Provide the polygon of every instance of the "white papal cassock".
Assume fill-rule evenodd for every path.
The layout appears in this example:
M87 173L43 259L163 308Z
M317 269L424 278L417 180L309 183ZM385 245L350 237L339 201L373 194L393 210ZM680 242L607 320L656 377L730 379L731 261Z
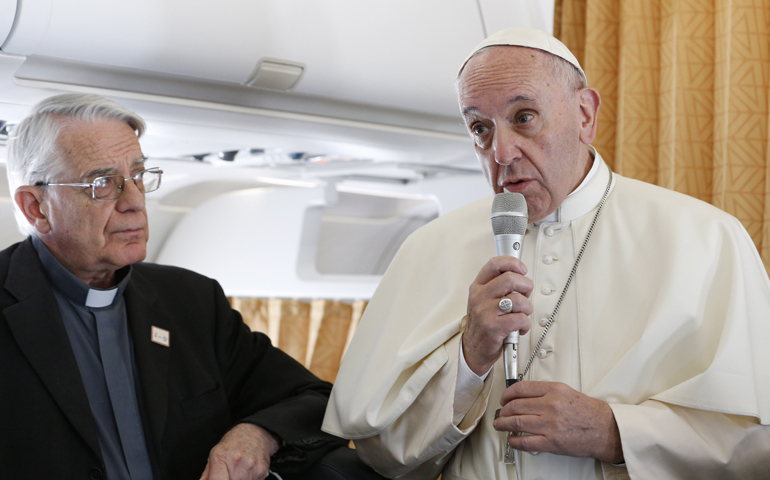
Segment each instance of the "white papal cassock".
M401 247L369 305L339 371L324 423L325 431L354 440L362 458L388 477L433 479L443 470L443 480L636 478L641 479L770 479L770 312L770 282L753 243L737 219L716 208L691 197L613 174L612 189L562 307L525 380L561 382L610 404L620 429L626 466L616 466L590 459L520 452L518 466L508 466L500 462L505 435L491 427L505 382L500 360L461 424L453 425L453 400L469 287L484 264L496 254L489 219L492 197L485 198L437 219L414 233ZM542 331L540 320L552 314L611 175L597 153L598 172L558 208L558 221L528 225L522 258L534 283L532 331L521 338L519 359L528 359Z

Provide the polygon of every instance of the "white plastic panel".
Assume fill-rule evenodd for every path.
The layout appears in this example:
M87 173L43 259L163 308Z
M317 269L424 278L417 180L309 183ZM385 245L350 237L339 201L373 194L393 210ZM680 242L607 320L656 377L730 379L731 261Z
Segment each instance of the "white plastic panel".
M22 240L26 237L19 232L14 213L14 201L9 189L7 178L7 171L4 159L0 159L0 250L4 249L14 243Z
M16 15L17 7L17 0L0 0L0 46L2 45L10 33L12 29Z
M507 28L518 27L536 28L553 34L554 14L554 0L479 0L488 35Z
M12 197L8 183L8 179L7 170L4 156L0 161L0 198L10 198Z
M244 190L216 197L201 205L182 219L166 241L156 259L157 263L181 266L217 279L228 295L259 297L369 299L381 277L374 276L350 276L328 277L318 281L307 281L299 279L296 272L306 208L323 204L324 189L280 188Z
M34 54L238 83L245 82L261 57L280 58L307 64L307 72L293 91L364 103L369 103L455 115L453 83L456 70L469 49L483 38L483 32L477 4L466 0L396 0L364 2L357 0L329 0L322 2L308 2L304 0L256 1L227 0L216 2L201 0L137 0L126 2L43 0L19 0L21 8L15 29L2 47L5 52L24 55Z
M439 216L439 206L435 197L409 194L393 195L371 193L367 194L338 191L327 205L317 207L319 211L307 210L302 241L303 251L298 264L298 273L300 278L318 280L330 275L383 275L401 245L409 234Z

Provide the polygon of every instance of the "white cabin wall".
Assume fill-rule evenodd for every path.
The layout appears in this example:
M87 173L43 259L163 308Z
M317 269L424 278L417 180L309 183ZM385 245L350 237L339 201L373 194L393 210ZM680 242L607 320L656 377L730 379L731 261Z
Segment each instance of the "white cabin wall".
M14 206L13 199L10 194L7 179L7 175L4 161L0 161L0 250L8 246L24 239L24 237L18 229L14 213Z
M148 257L159 263L181 266L218 279L228 295L264 298L320 298L357 300L370 298L392 256L409 233L430 219L491 193L481 174L419 182L419 186L397 192L370 186L366 189L356 186L340 185L340 190L357 192L360 216L336 214L335 219L341 223L332 232L340 237L321 237L320 209L329 204L327 186L251 188L214 196L185 213L181 209L164 212L162 203L147 208L151 223L151 239L148 245ZM368 208L366 197L392 199L398 211L384 213L372 203ZM158 212L176 224L172 227L164 226L166 233L155 234ZM324 273L331 261L336 263L335 274ZM348 232L362 232L353 239Z

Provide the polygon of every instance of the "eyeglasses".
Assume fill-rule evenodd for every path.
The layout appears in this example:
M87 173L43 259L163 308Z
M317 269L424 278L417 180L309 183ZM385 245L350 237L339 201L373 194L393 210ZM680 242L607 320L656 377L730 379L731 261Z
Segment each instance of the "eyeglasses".
M91 188L91 195L94 200L102 201L118 199L122 193L125 187L125 181L132 180L142 194L154 191L160 188L162 171L157 167L148 169L142 170L129 177L122 177L122 175L112 175L96 177L91 183L36 183L37 186L61 186L84 187Z

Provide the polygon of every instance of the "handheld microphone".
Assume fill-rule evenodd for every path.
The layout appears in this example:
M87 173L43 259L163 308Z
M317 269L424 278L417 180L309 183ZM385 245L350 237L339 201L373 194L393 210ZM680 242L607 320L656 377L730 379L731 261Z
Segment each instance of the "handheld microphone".
M528 221L528 212L525 198L522 194L513 192L505 192L495 195L492 206L491 221L498 256L512 256L520 259L523 246L523 241ZM506 383L507 388L518 381L517 349L519 340L519 331L514 331L507 335L503 343L504 350L503 354Z

